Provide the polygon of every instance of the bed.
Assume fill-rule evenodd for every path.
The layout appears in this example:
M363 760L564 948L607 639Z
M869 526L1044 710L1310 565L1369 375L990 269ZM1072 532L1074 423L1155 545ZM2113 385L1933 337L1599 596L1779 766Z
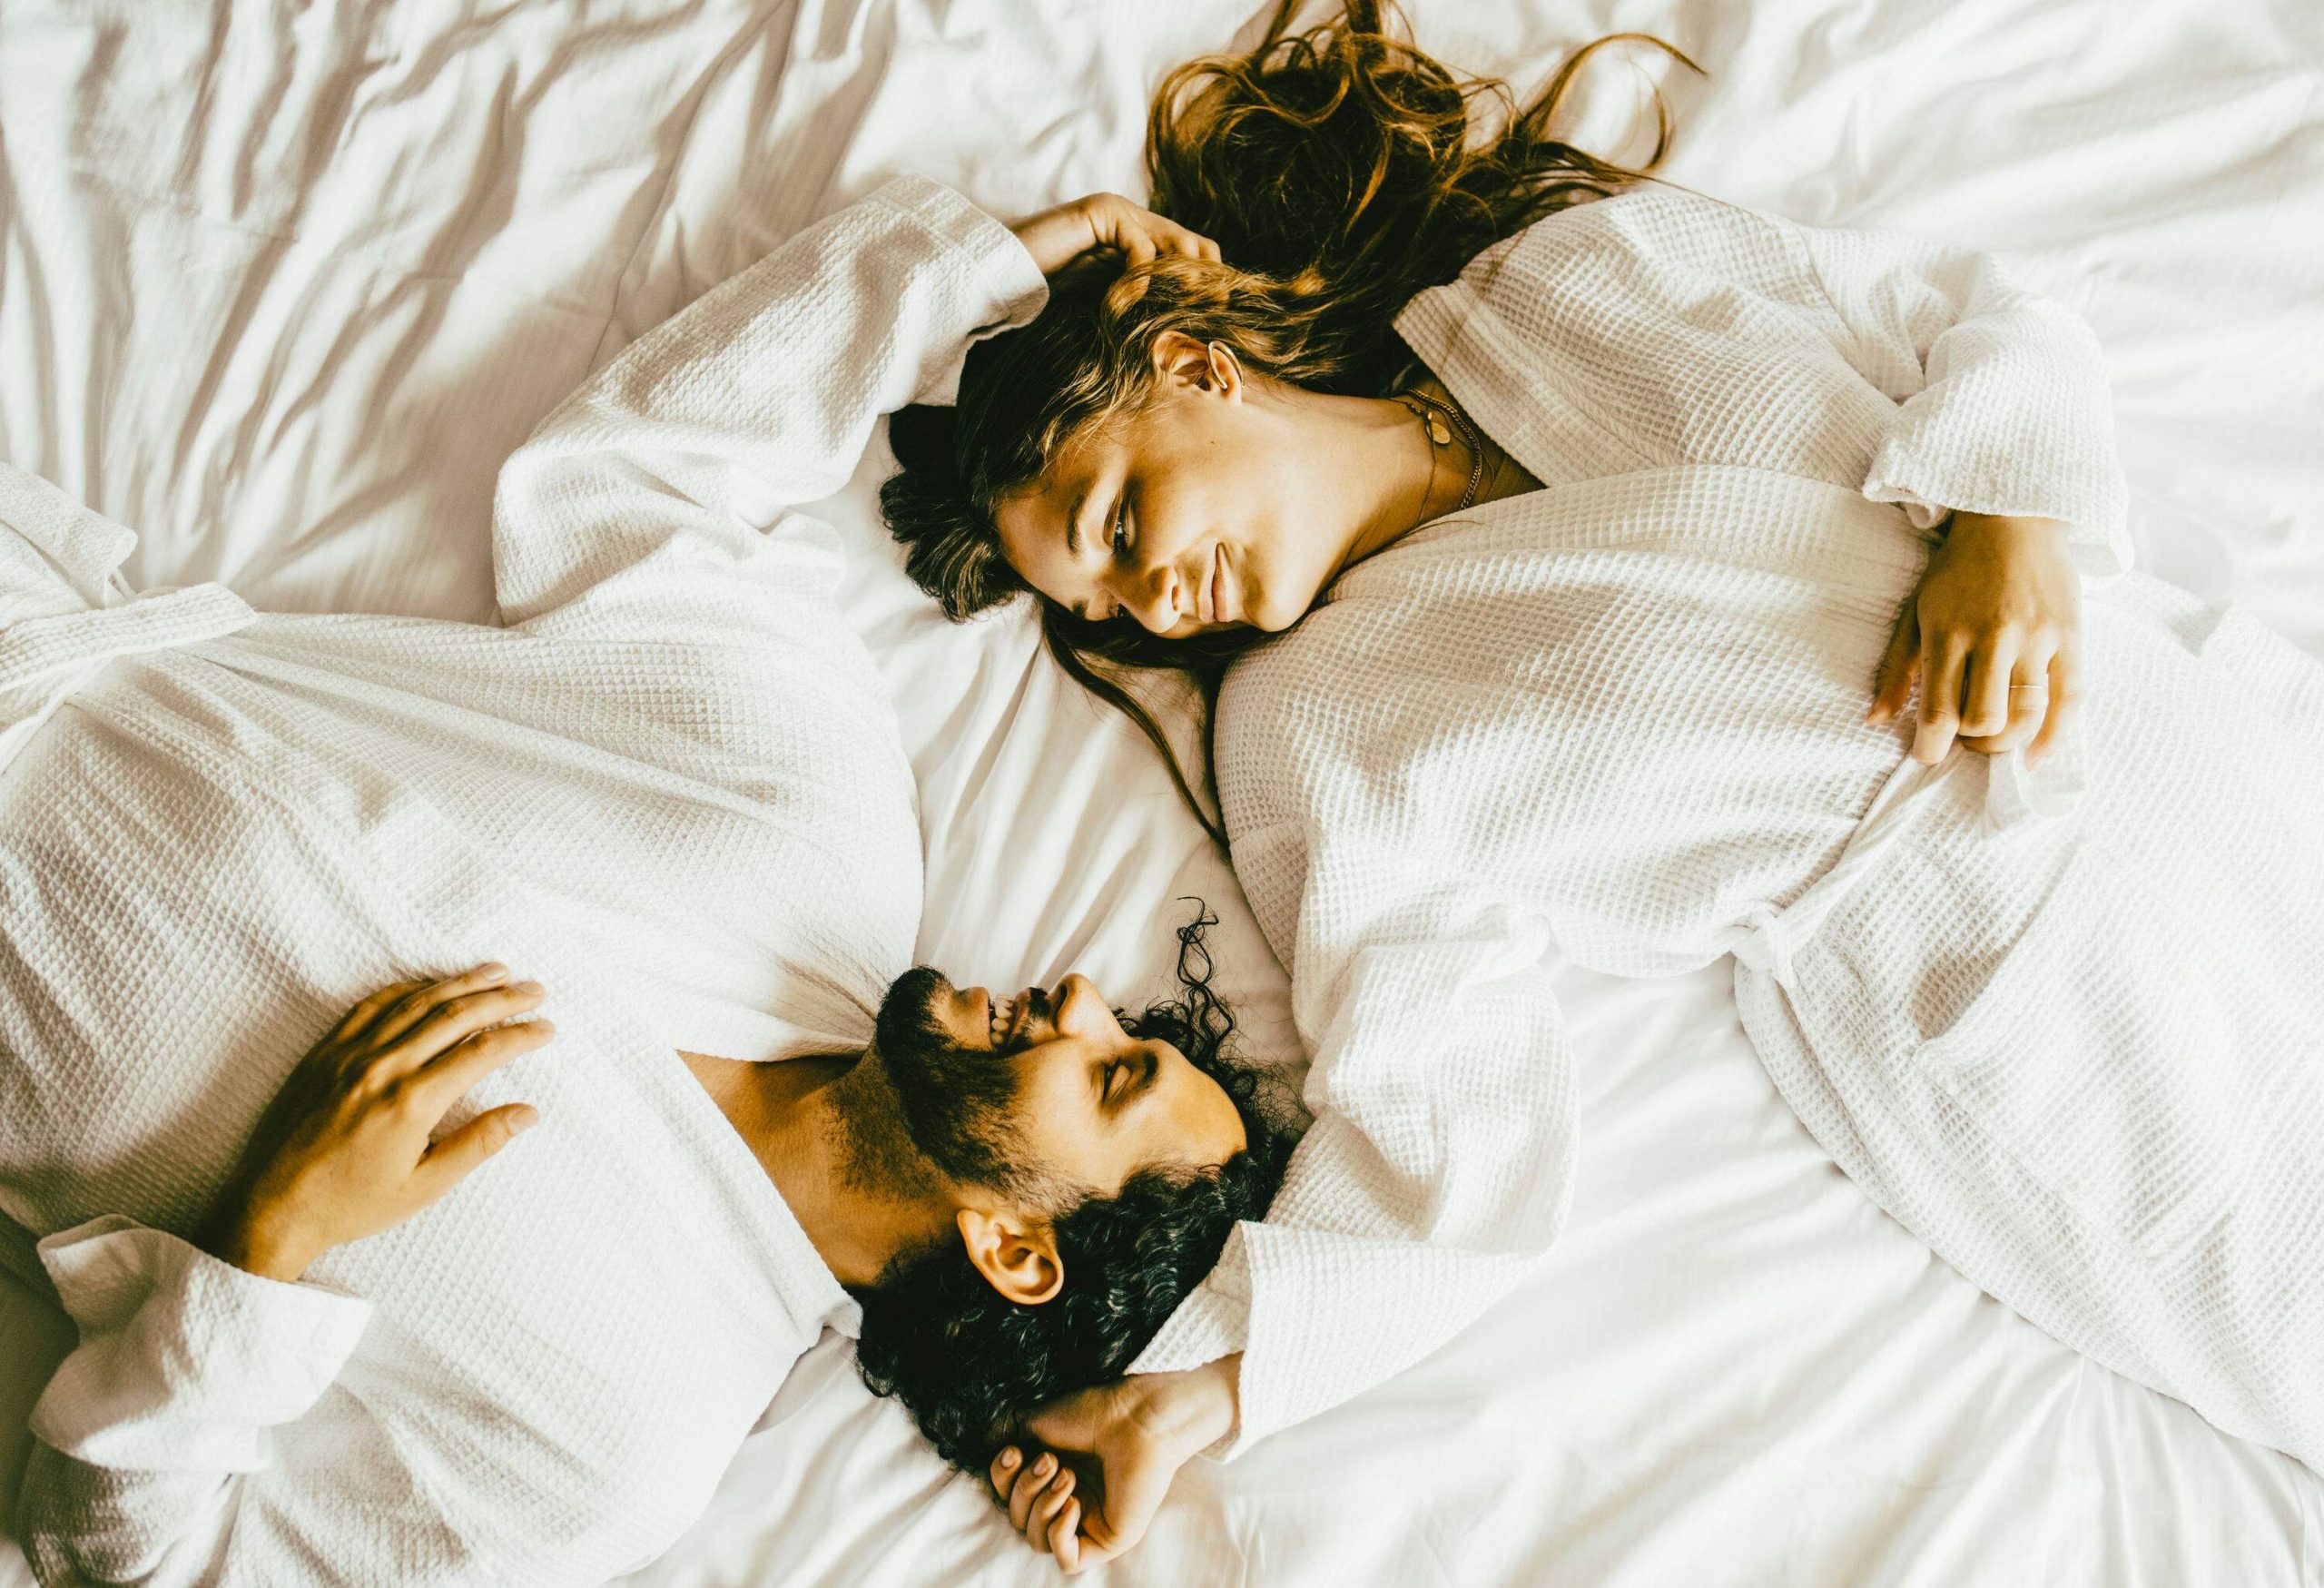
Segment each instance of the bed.
M585 372L780 239L904 169L948 180L1004 215L1107 186L1135 192L1146 95L1169 64L1256 32L1259 1L634 0L589 7L447 0L308 8L290 0L16 0L0 12L0 452L143 532L133 583L227 582L261 607L491 618L486 514L497 463ZM1977 1291L1854 1190L1784 1108L1742 1037L1725 965L1661 982L1560 972L1583 1067L1583 1151L1570 1230L1540 1276L1422 1366L1224 1466L1190 1468L1145 1546L1097 1579L1117 1583L2324 1584L2324 1477L2085 1362ZM1571 44L1616 28L1659 32L1710 71L1665 77L1680 122L1674 179L1811 222L1896 227L1993 248L2089 316L2111 360L2141 558L2203 596L2236 596L2300 646L2324 650L2324 12L2294 5L1984 0L1418 0L1420 39L1445 60L1536 83ZM847 602L890 680L920 778L929 873L923 958L1001 986L1084 969L1122 996L1163 989L1177 926L1201 898L1251 1056L1296 1073L1283 972L1142 739L1080 696L1040 655L1025 612L951 628L905 582L871 508L887 456L879 443L827 514L858 546ZM635 1584L1046 1583L1055 1572L856 1381L844 1343L828 1337L785 1386L696 1527ZM0 1241L0 1488L13 1497L29 1406L71 1331ZM1602 148L1624 136L1648 56L1593 71L1581 131ZM30 1582L15 1546L0 1542L0 1586Z

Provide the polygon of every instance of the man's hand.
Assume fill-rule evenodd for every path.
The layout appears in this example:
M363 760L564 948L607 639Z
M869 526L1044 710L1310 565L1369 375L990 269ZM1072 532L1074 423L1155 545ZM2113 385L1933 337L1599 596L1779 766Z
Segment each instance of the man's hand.
M537 1119L530 1105L512 1103L484 1112L437 1143L428 1137L448 1110L488 1073L546 1043L555 1030L546 1020L503 1025L539 1006L543 990L535 982L507 986L507 968L489 965L441 981L391 984L356 1005L301 1061L264 1116L200 1244L214 1255L261 1277L294 1283L325 1250L392 1227L428 1205Z
M1030 1419L1028 1431L1049 1450L1004 1449L996 1456L989 1472L995 1494L1008 1508L1011 1523L1036 1550L1054 1553L1065 1573L1073 1573L1125 1552L1142 1539L1180 1466L1234 1426L1239 1354L1184 1373L1137 1376L1058 1400Z
M1100 192L1055 207L1018 222L1011 229L1046 277L1054 278L1078 261L1106 257L1124 267L1143 264L1163 254L1217 261L1220 256L1216 243L1117 194Z
M1867 723L1886 723L1905 708L1917 676L1921 686L1919 722L1912 754L1925 764L1940 761L1955 740L1979 753L1998 754L2028 743L2028 764L2038 761L2077 711L2081 692L2082 602L2079 578L2064 544L2062 526L2052 520L1955 513L1915 594L1905 605L1878 675Z

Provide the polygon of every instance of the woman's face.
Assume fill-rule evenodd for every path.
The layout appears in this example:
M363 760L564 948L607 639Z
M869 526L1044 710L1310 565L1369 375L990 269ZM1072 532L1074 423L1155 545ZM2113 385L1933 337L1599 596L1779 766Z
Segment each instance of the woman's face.
M1365 480L1349 478L1344 460L1318 455L1312 430L1296 422L1276 387L1250 380L1224 349L1170 332L1157 344L1157 391L1139 410L1064 449L1040 482L1003 500L996 515L1004 555L1027 583L1049 600L1098 622L1125 615L1157 635L1176 639L1240 626L1277 632L1296 622L1336 576L1364 526Z

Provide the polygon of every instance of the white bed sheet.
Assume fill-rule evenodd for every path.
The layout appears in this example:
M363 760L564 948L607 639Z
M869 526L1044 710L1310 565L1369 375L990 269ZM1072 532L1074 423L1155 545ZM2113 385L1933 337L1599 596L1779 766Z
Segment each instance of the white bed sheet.
M497 462L588 369L790 232L904 168L950 180L1004 214L1098 186L1135 190L1146 93L1168 64L1249 31L1258 2L653 0L583 7L419 0L390 7L15 0L0 12L0 457L44 474L145 536L130 573L147 585L222 578L264 607L490 616L485 514ZM1805 1137L1749 1054L1722 967L1662 983L1562 977L1586 1069L1582 1174L1570 1233L1542 1276L1421 1368L1222 1467L1190 1470L1145 1548L1102 1576L1116 1583L2324 1584L2324 1479L2083 1361L1984 1297L1867 1204ZM1995 248L2090 315L2112 362L2142 557L2202 594L2232 594L2324 656L2324 15L2293 5L1901 0L1420 0L1421 37L1447 59L1535 81L1569 44L1619 27L1660 32L1712 69L1709 84L1676 81L1679 181L1815 222L1892 225ZM1084 968L1111 989L1159 991L1187 894L1224 917L1213 941L1261 1056L1291 1058L1283 982L1232 886L1139 741L1053 673L1021 614L950 628L904 583L869 510L879 448L831 513L863 547L848 598L891 678L921 782L930 879L925 958L1003 984ZM695 1531L636 1582L661 1584L1050 1581L967 1483L951 1479L828 1341L788 1386ZM0 1282L0 1484L22 1460L22 1415L70 1331L24 1286ZM1600 74L1589 123L1620 125L1628 77Z

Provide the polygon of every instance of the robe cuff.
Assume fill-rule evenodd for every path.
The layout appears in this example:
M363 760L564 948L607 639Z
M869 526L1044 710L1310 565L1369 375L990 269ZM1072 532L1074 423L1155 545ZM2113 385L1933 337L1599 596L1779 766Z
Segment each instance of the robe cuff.
M1251 1298L1246 1250L1238 1228L1209 1277L1187 1296L1128 1369L1132 1374L1187 1371L1247 1348ZM1236 1416L1223 1435L1196 1454L1211 1461L1226 1461L1244 1446L1238 1392Z
M923 176L905 175L884 184L871 197L895 209L960 254L973 280L983 282L999 313L970 333L971 341L1030 321L1046 304L1049 289L1039 269L1013 232L956 192ZM951 402L957 389L960 361L956 357L918 397L921 401Z
M2102 580L2127 571L2135 562L2134 547L2127 528L2127 489L2120 469L2109 459L2073 471L2087 478L2061 478L2046 470L1974 471L1939 459L1958 446L1919 446L1914 416L1908 415L1883 439L1861 490L1867 500L1900 506L1916 530L1932 531L1953 511L2049 518L2064 523L2067 551L2083 577Z
M108 1215L41 1240L38 1254L80 1335L80 1344L54 1373L31 1415L32 1432L60 1453L94 1465L139 1471L251 1472L268 1465L268 1428L303 1416L335 1379L369 1323L370 1302L307 1282L286 1284L252 1275L174 1236Z

